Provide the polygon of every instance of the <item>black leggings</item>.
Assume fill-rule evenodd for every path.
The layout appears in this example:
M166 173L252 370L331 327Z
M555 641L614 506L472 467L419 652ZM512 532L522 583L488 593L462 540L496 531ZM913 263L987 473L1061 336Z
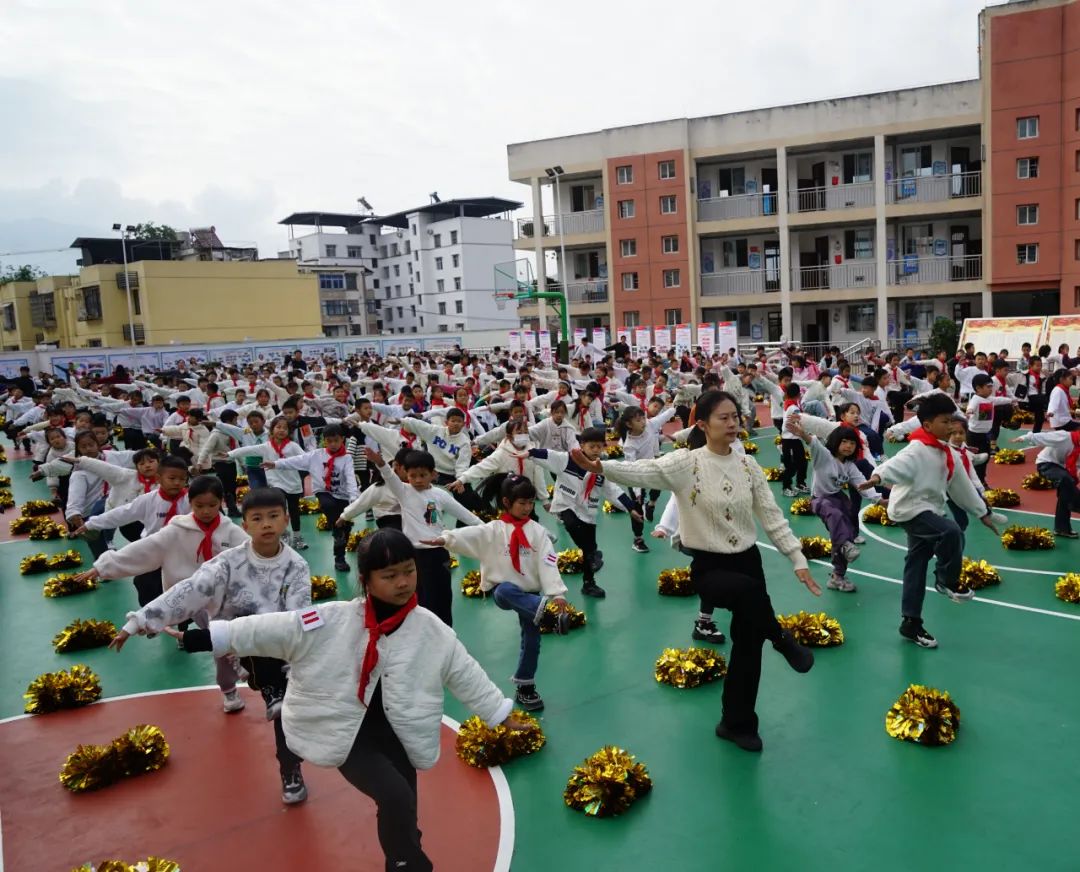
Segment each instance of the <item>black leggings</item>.
M238 514L236 499L237 480L237 471L235 462L228 460L213 462L213 471L221 482L224 491L226 506L230 515Z
M285 493L292 532L297 533L300 531L301 523L301 516L299 503L302 496L301 491L296 493Z
M421 834L417 821L417 775L402 745L388 725L375 723L377 717L369 715L362 724L347 759L338 769L346 780L376 803L378 838L386 859L386 870L404 869L410 872L430 872L434 867L421 848Z
M447 626L452 626L452 594L449 564L449 554L445 548L416 548L415 559L417 571L418 599L420 605L435 613Z
M782 485L784 489L790 489L793 478L799 486L805 486L807 475L807 464L804 445L801 439L786 439L781 440L781 451L783 467Z
M326 491L317 493L320 511L327 517L330 528L333 532L334 543L333 548L335 559L344 559L348 535L348 528L335 526L337 521L348 504L345 500L338 499Z
M151 572L134 576L133 582L136 589L140 608L145 606L163 593L161 569L157 569Z
M629 489L628 493L631 499L635 502L638 512L644 514L646 499L646 490L641 490ZM644 518L639 521L631 516L631 524L633 536L637 539L643 537L644 529ZM648 491L648 502L655 503L662 492L657 489L652 489Z
M731 647L729 669L723 688L723 722L735 732L757 732L758 720L755 709L761 671L762 646L766 639L776 643L782 634L768 594L759 550L755 546L736 555L697 551L692 553L691 580L702 601L703 609L717 607L729 610L732 615L730 627Z
M385 529L389 528L401 531L402 527L401 514L393 514L375 518L375 524L377 529Z
M583 553L583 583L589 584L594 582L593 558L597 550L596 535L596 525L583 521L570 509L564 509L559 515L569 536Z

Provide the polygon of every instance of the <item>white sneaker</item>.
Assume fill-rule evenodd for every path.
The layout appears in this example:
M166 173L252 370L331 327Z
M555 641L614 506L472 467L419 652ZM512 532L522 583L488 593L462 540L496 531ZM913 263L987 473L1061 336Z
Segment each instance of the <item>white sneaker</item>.
M862 545L866 543L866 539L861 535L856 535L852 541L857 545Z
M793 488L784 488L782 492L783 496L791 498L795 497L798 495L797 491Z
M992 521L996 524L1001 525L1007 525L1009 522L1009 518L1005 515L999 512L992 512L990 517Z
M223 709L226 714L238 712L245 708L245 703L243 699L236 688L223 694Z
M977 454L973 454L971 458L972 464L980 466L986 464L989 458L989 453L979 453Z
M856 585L844 576L837 575L836 573L831 573L827 582L827 588L843 592L853 592L857 590Z
M291 546L293 549L298 551L307 550L309 546L303 538L300 532L298 532L293 534L292 542Z
M849 563L857 560L861 553L859 547L854 542L850 541L844 543L840 548L841 553Z
M804 484L802 485L797 485L796 489L798 493L803 494L808 494L811 492L810 487Z

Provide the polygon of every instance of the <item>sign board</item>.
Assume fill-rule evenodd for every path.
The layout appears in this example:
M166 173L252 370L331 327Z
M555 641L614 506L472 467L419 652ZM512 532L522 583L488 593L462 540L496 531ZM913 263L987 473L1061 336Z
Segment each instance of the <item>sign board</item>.
M634 346L638 354L645 352L651 345L651 332L649 327L636 327L634 330Z
M252 349L245 347L236 347L232 348L224 348L214 349L210 352L214 360L228 367L234 366L239 368L244 366L253 362Z
M675 349L679 355L692 349L692 331L691 324L679 324L675 325Z
M573 328L573 345L576 346L581 344L581 340L587 338L587 332L586 328L577 327L579 328Z
M1022 317L1018 318L965 318L959 341L960 347L969 342L975 345L976 351L997 352L1003 349L1007 349L1011 358L1019 357L1022 344L1027 341L1037 348L1040 338L1044 334L1047 319L1042 317Z
M522 344L521 330L512 330L508 332L508 349L511 354L521 352Z
M697 344L700 348L702 352L707 358L711 357L715 350L715 345L716 329L714 324L710 323L699 323L697 326Z
M13 357L0 360L0 376L7 378L14 378L18 377L20 368L24 366L30 366L29 358L17 358Z
M717 322L717 350L722 353L729 353L729 350L733 348L738 349L738 325L736 321ZM757 338L760 338L760 326L758 326L758 334Z
M758 341L762 340L763 334L763 329L761 323L753 323L751 326L751 339L754 341Z
M592 344L601 349L602 350L608 345L606 328L600 327L594 327L592 330Z
M522 351L526 353L533 353L536 348L536 332L532 330L522 330L521 333L522 347Z
M1041 337L1038 343L1032 343L1036 351L1038 345L1046 344L1051 346L1051 352L1056 354L1059 346L1064 343L1068 344L1073 355L1077 355L1077 348L1080 348L1080 315L1060 315L1048 317Z
M669 326L665 325L654 327L654 346L659 353L666 353L671 346L671 330Z
M187 367L205 365L209 360L207 349L184 349L176 351L164 351L160 352L162 368L167 370L176 368L178 363L182 360ZM279 357L275 360L279 362L284 358Z
M88 377L97 378L109 375L111 371L108 366L107 358L105 354L89 355L73 355L61 358L53 358L53 368L56 375L66 381L75 378Z
M541 361L544 363L545 367L550 367L552 363L552 352L550 331L541 329L538 333L540 356Z
M369 340L365 341L351 341L342 343L342 347L343 353L346 357L368 355L369 356L376 356L380 354L381 344L376 340Z
M156 352L145 352L129 353L120 352L107 355L110 372L121 365L132 372L160 369L160 355Z

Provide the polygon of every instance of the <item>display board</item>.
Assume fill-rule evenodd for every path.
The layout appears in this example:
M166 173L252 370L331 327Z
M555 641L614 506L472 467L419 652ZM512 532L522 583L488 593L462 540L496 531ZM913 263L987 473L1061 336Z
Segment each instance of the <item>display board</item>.
M1036 348L1044 331L1046 318L1041 317L1021 317L1017 318L965 318L958 345L962 348L968 341L974 344L976 351L995 352L1005 349L1013 359L1020 357L1022 343L1027 342Z
M1045 344L1050 346L1052 353L1056 353L1061 344L1069 344L1071 356L1077 356L1077 350L1080 346L1080 315L1065 315L1051 316L1045 319L1046 323L1038 344L1041 345Z

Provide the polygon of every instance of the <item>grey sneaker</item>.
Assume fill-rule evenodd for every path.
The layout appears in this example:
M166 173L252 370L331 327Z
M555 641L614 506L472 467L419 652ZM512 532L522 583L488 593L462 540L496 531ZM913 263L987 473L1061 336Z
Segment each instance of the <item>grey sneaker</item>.
M841 553L849 563L857 560L861 553L859 547L853 542L844 542L840 549Z
M975 595L973 590L969 590L963 591L950 589L939 583L935 583L935 589L938 593L947 597L954 602L962 603L971 601Z
M809 487L805 484L800 484L796 486L796 491L800 494L808 494L811 492Z
M299 764L292 768L281 772L282 786L282 801L286 804L297 804L307 800L308 793Z
M243 699L236 688L223 694L223 709L226 714L238 712L245 708L245 703Z
M303 538L301 534L298 532L293 534L292 545L293 549L298 551L307 550L309 546Z
M865 537L861 535L856 535L852 541L857 545L862 545L866 543Z
M793 498L799 495L795 488L789 488L782 489L782 495L785 497Z
M843 592L853 592L857 590L856 585L845 577L835 573L831 573L827 582L827 588Z

